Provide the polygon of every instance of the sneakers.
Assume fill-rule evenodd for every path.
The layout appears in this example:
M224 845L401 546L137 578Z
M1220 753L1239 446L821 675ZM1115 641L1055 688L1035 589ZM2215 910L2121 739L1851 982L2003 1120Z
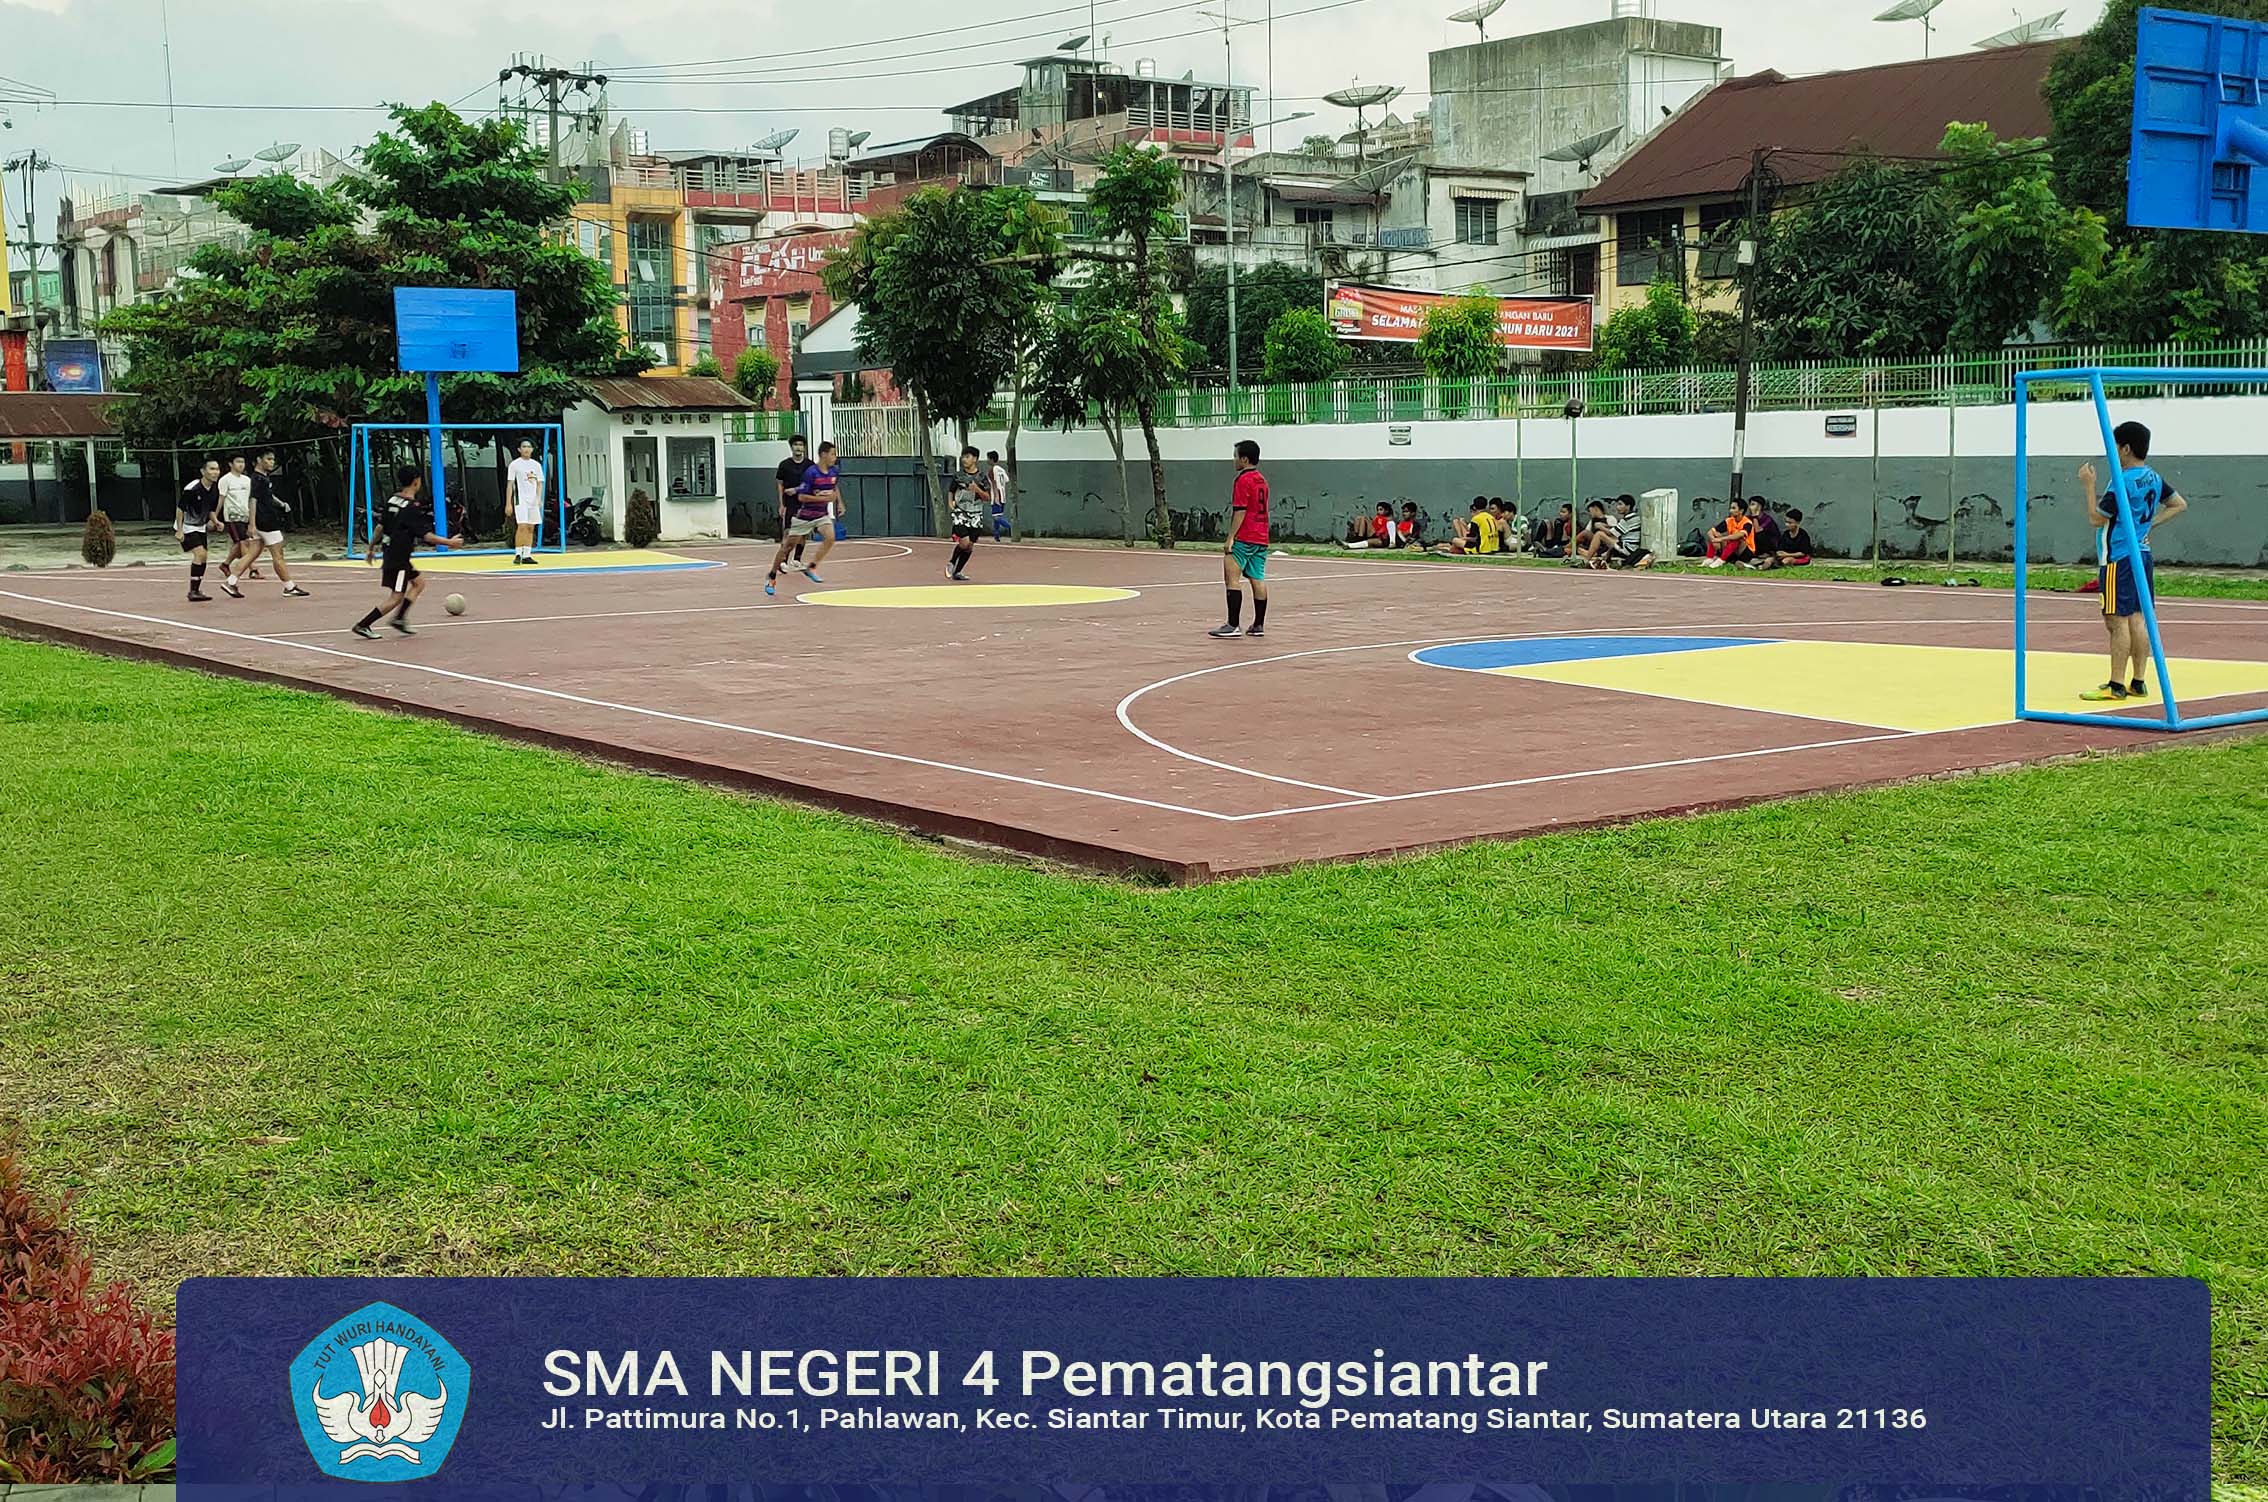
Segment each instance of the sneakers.
M189 602L209 602L212 597L204 593L201 588L193 587L188 591L187 598Z
M957 570L948 570L948 578L956 582L969 582L966 574Z
M820 584L825 581L810 567L805 567L800 571L806 579L815 584Z
M2108 682L2094 690L2080 694L2081 700L2087 702L2123 702L2130 697L2128 689L2117 682Z
M1254 625L1244 633L1249 638L1257 639L1264 637L1264 629L1258 625Z
M377 632L367 624L359 623L352 628L353 634L364 639L375 641L379 639Z
M294 583L289 585L281 592L285 598L306 598L311 597L311 592L304 589Z
M224 575L219 582L220 588L232 597L238 599L244 599L243 592L230 576Z
M1225 624L1210 631L1208 635L1213 638L1220 639L1234 639L1243 633L1236 624Z
M2129 696L2136 698L2147 698L2148 690L2144 679L2137 677L2132 680L2128 686Z
M764 592L768 597L776 596L776 589L777 581L776 576L768 576L764 586Z
M405 636L417 635L416 629L403 620L396 618L388 623L396 633Z

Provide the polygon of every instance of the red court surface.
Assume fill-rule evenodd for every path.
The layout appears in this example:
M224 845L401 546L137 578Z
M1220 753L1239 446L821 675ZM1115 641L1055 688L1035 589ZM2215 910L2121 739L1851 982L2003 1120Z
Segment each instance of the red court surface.
M369 569L302 566L315 599L283 600L270 579L243 599L188 604L181 567L0 574L0 630L305 687L642 766L835 807L923 831L1095 867L1189 881L1594 825L2110 749L2165 745L2169 736L2006 722L2005 687L1970 724L1927 729L1932 666L1919 693L1884 683L1880 716L1864 707L1883 648L1965 647L1995 653L1944 654L2007 682L2011 600L2005 593L1723 576L1621 574L1309 557L1271 559L1272 608L1265 640L1207 638L1224 613L1218 551L986 545L971 566L978 586L947 586L939 542L856 540L838 548L822 588L791 576L774 602L760 588L769 550L743 545L679 551L718 566L644 572L436 574L409 637L363 642L346 630L380 595ZM2169 601L2162 620L2170 652L2268 673L2268 603ZM1422 650L1581 656L1602 635L1624 643L1603 673L1673 672L1650 690L1458 670L1415 660ZM2101 674L2102 627L2093 597L2034 596L2034 649L2089 654L2057 675ZM1799 655L1764 673L1708 651L1652 660L1634 641L1662 636ZM908 586L966 591L948 608L845 608L892 601L863 591ZM1050 603L1003 604L985 587L1010 584L1084 591ZM2268 691L2183 701L2191 714L2268 705ZM1833 711L1787 708L1787 673L1826 677L1802 688ZM450 590L469 596L464 618L441 613Z

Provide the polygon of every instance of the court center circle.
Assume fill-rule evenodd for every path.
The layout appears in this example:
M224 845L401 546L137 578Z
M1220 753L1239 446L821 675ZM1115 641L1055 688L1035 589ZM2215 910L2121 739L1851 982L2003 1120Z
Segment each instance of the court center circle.
M970 584L935 585L822 590L804 593L798 598L805 603L844 607L891 609L950 609L1060 607L1111 603L1137 597L1138 591L1122 588L1027 584Z

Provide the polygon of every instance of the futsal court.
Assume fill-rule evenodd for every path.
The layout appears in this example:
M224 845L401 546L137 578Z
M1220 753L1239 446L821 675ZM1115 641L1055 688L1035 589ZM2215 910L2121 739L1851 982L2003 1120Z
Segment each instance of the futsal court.
M363 564L300 565L314 599L283 600L270 580L243 599L188 604L176 568L0 574L0 629L304 687L623 762L842 809L932 834L1180 882L1610 823L2065 756L2166 745L2168 736L2105 726L2015 722L2011 596L1995 591L1767 579L1276 556L1266 639L1208 639L1225 612L1218 550L983 545L963 585L943 579L943 542L859 540L839 544L818 587L791 575L773 600L761 592L768 545L548 555L533 569L496 557L433 557L415 638L362 642L346 629L381 593ZM2165 600L2160 620L2184 716L2268 707L2268 602ZM2031 704L2072 709L2104 677L2103 626L2095 597L2032 593ZM462 618L441 611L449 592L467 596Z

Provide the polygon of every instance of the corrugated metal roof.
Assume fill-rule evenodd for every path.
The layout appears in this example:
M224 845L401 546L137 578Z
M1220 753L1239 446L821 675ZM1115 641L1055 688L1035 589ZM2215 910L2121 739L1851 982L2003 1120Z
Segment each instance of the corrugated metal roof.
M711 377L691 377L637 376L589 380L594 400L607 410L752 409L754 404L725 382Z
M0 392L0 440L31 440L113 438L118 431L107 410L119 397L111 394L97 394Z
M2051 61L2068 42L2051 41L1792 79L1773 72L1728 80L1697 100L1637 147L1579 203L1584 212L1735 194L1742 188L1754 147L1775 148L1772 170L1785 184L1804 184L1828 179L1858 150L1894 157L1935 157L1948 124L1986 122L2004 139L2045 136L2052 123L2041 89Z

